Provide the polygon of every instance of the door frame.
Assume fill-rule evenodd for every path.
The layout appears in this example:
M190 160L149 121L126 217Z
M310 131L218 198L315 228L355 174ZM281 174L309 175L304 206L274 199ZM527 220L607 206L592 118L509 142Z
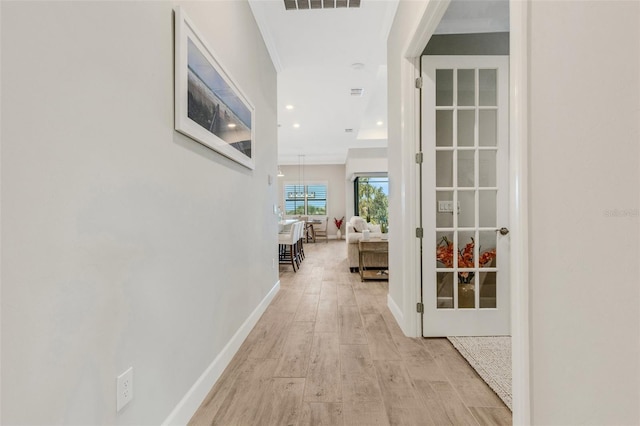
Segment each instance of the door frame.
M510 172L510 257L511 261L510 282L519 284L511 287L512 373L513 405L513 424L530 425L530 386L529 283L528 258L529 254L528 219L528 170L527 163L528 141L528 82L528 1L510 0L509 104ZM420 95L414 84L416 78L420 77L420 57L451 1L427 1L421 18L415 27L415 33L408 41L403 52L404 60L401 65L403 108L403 139L413 145L417 153L420 145ZM416 254L405 265L411 267L403 284L404 301L402 308L389 306L404 318L402 326L405 333L410 336L420 336L422 317L412 309L421 298L420 278L422 274L418 239L411 238L403 242L403 251ZM414 197L406 197L405 211L412 213L403 230L403 235L411 235L416 227L420 226L418 172L415 163L405 176L404 184L415 190Z

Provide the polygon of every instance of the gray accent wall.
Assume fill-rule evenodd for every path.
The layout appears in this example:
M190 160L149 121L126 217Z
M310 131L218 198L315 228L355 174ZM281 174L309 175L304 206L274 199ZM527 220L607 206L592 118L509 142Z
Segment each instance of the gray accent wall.
M458 34L434 35L432 36L422 55L509 55L509 32L498 32L496 33Z

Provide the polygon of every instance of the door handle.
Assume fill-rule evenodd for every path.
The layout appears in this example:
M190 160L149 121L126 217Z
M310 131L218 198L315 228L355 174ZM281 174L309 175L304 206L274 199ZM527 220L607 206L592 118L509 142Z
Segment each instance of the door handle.
M504 227L503 227L499 229L496 229L496 232L498 232L502 235L506 235L510 232L508 228Z

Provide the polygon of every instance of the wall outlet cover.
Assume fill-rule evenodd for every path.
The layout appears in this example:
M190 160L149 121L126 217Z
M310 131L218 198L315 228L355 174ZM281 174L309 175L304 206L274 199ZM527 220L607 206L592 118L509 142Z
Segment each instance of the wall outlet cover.
M116 400L117 404L117 413L133 399L133 373L132 366L123 373L117 377L117 396Z

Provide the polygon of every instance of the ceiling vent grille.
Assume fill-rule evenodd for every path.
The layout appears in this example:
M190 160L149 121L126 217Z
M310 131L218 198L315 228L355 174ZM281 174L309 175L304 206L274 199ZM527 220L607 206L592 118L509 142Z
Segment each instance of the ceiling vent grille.
M350 91L351 96L355 96L359 97L363 96L364 89L362 88L352 88Z
M353 131L353 129L351 128L346 128L345 131L347 133L352 133Z
M353 8L359 8L360 6L361 0L284 0L285 10L302 10L313 9Z

